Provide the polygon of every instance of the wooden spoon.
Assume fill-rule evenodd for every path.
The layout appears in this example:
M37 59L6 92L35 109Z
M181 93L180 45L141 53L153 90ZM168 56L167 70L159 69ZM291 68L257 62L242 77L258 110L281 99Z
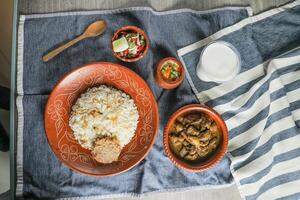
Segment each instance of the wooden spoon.
M102 20L91 23L84 32L84 33L74 39L63 45L53 50L47 54L42 58L45 63L66 49L78 42L82 40L87 38L99 36L100 35L105 31L106 27L106 22Z

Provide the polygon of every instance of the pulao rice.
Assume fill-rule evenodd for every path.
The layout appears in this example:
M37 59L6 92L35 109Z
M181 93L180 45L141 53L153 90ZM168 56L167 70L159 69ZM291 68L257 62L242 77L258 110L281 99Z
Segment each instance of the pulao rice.
M94 142L98 137L107 136L115 137L119 140L121 147L123 147L130 142L135 133L137 126L139 117L137 108L130 96L119 90L109 86L101 85L101 86L90 88L78 98L76 102L72 107L71 115L69 120L69 124L74 133L74 135L77 140L84 148L93 149Z

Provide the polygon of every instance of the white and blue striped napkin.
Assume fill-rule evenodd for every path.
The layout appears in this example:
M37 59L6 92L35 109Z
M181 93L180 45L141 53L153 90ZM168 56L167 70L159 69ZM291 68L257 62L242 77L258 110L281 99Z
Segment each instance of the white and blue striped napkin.
M218 32L205 39L178 50L178 54L186 69L189 82L200 102L212 107L222 115L229 129L229 143L228 154L231 159L231 170L243 198L248 200L257 199L269 200L274 199L300 199L300 68L300 0L292 3L243 20L236 24ZM213 40L221 40L229 42L241 53L242 67L240 74L230 81L220 84L202 81L197 78L195 71L202 48Z

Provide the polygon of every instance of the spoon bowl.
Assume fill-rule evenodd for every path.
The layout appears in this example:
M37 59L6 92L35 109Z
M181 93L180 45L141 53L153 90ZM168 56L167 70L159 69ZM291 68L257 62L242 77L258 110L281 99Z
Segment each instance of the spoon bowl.
M107 26L105 21L101 20L99 21L97 21L89 25L86 29L83 34L84 35L87 37L95 37L100 35L106 30L106 26Z

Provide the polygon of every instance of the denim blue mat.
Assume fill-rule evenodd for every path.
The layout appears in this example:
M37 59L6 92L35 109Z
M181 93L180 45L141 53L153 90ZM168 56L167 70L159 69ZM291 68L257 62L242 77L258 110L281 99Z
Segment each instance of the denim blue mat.
M170 115L181 106L191 103L197 103L198 99L194 95L187 80L177 89L168 91L158 87L154 81L153 70L160 59L170 56L175 56L178 49L204 38L251 15L251 9L235 7L205 11L194 11L186 9L162 12L156 12L149 8L132 8L117 10L61 13L38 15L24 15L20 17L18 43L18 58L17 105L18 111L17 196L28 198L58 198L87 197L91 199L98 199L102 197L125 196L137 196L145 193L184 190L199 188L224 187L233 183L233 179L229 168L230 162L227 156L219 164L207 172L199 173L190 173L180 170L172 164L165 154L162 146L162 130ZM95 61L104 61L118 63L128 67L142 76L150 86L157 98L160 112L160 127L156 142L149 154L140 164L127 172L120 175L106 178L98 178L85 176L72 171L61 163L55 156L48 145L43 126L43 118L44 108L49 94L56 83L64 74L81 65ZM148 34L150 41L150 49L145 58L135 63L124 63L114 58L110 46L111 37L113 32L121 27L127 25L134 25L140 27ZM108 26L103 36L85 40L68 49L48 63L43 63L41 59L42 55L54 48L82 33L87 25L99 19L107 20Z
M228 154L230 158L232 172L242 197L248 200L261 199L283 199L296 200L300 199L300 130L300 19L300 0L243 20L204 39L180 49L178 53L188 72L188 78L200 102L212 107L221 114L229 129L229 143ZM194 73L203 47L215 40L221 40L229 42L238 50L241 56L241 72L233 79L221 84L201 81Z

